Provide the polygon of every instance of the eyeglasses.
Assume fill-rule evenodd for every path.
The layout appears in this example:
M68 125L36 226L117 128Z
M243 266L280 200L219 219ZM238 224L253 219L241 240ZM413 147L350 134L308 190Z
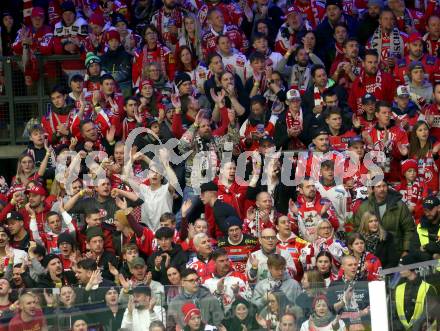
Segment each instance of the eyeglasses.
M261 238L269 241L273 241L277 239L276 236L261 236Z
M330 226L323 226L318 228L321 230L329 230L333 228Z

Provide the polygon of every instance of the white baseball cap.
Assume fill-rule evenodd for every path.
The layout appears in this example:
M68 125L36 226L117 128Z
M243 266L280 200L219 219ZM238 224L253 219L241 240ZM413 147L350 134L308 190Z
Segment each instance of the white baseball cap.
M299 91L295 89L289 89L291 90L287 91L286 96L287 101L290 101L294 99L301 99L301 96Z

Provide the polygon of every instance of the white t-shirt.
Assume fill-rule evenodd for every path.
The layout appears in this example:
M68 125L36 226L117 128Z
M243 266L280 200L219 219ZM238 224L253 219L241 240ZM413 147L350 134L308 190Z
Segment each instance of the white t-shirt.
M141 222L145 224L154 232L159 228L159 220L161 215L166 212L172 212L173 202L173 198L172 194L168 191L169 185L168 183L153 191L150 186L142 184L140 186L141 199L145 200L141 208L142 216L142 220Z

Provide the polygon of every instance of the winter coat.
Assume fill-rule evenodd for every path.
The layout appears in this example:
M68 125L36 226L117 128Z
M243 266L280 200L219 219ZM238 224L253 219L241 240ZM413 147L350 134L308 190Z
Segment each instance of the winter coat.
M181 246L177 244L172 244L172 248L171 251L166 251L166 252L161 249L159 249L150 256L148 260L148 270L151 270L152 274L153 280L158 281L165 286L170 284L166 273L165 258L162 259L161 268L158 272L155 268L154 263L156 257L166 253L170 256L170 266L177 268L179 270L185 266L188 259L186 251L183 251Z
M194 295L190 295L182 291L182 293L175 297L173 301L170 304L168 309L167 324L167 330L175 330L177 323L182 329L184 326L182 308L186 303L191 302L195 304L200 309L202 320L211 325L218 326L224 318L223 308L217 298L213 296L207 288L200 285L198 290Z
M114 51L108 50L105 54L101 56L101 63L102 69L111 74L119 85L122 83L131 83L131 64L132 56L126 52L123 46L119 46L119 48Z
M391 233L394 238L394 243L393 247L400 257L403 251L410 251L410 245L415 229L414 221L408 208L401 200L402 198L401 194L388 188L388 195L386 199L386 203L387 205L386 210L382 218L380 216L379 207L373 194L371 194L367 200L362 203L354 217L354 225L358 228L363 214L367 211L373 212L377 216L385 230Z

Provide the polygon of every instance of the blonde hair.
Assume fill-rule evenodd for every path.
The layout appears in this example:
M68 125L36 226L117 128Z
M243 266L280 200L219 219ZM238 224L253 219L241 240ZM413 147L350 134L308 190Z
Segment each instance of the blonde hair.
M362 215L359 227L359 233L363 235L367 235L367 237L370 233L369 228L369 222L372 217L377 218L377 216L371 212L367 211ZM381 223L379 221L378 231L379 235L379 239L382 241L385 240L386 234L386 232Z

